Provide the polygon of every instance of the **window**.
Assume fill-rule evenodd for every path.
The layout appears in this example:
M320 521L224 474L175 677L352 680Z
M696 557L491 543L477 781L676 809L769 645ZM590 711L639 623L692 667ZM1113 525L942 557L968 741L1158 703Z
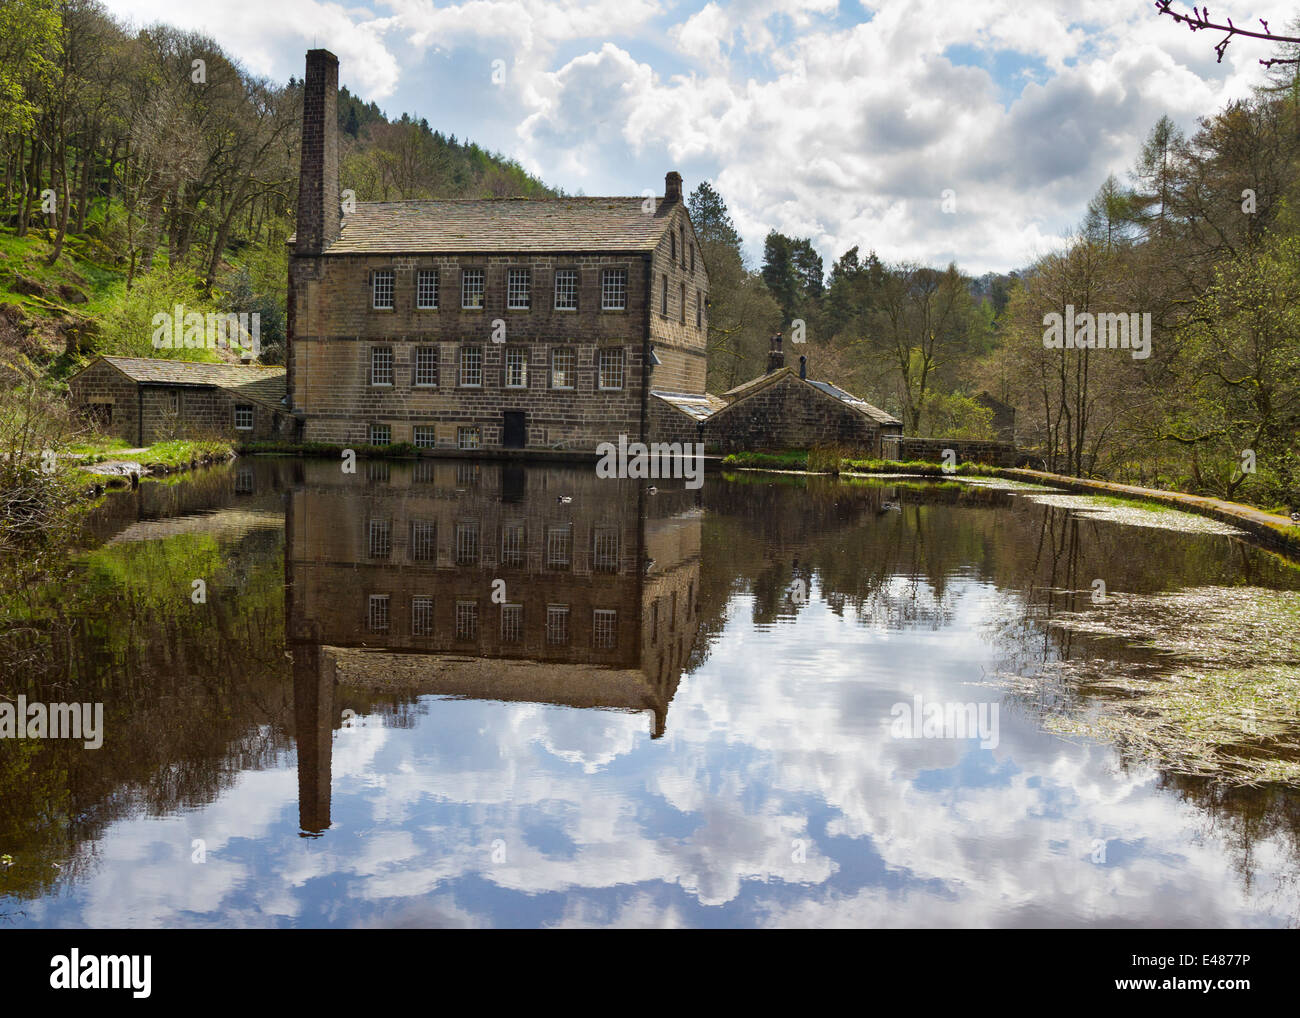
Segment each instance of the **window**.
M482 383L483 349L478 346L461 346L460 354L459 386L464 387L480 387Z
M676 261L678 248L676 235L670 234L670 256L671 260Z
M624 380L624 351L620 348L608 348L599 351L599 388L603 390L618 390L623 388Z
M369 519L369 531L368 554L371 559L386 559L390 557L392 546L391 520Z
M510 388L527 388L527 349L522 347L507 347L505 354L505 387Z
M389 483L391 476L391 464L386 460L369 460L367 464L367 482L372 484Z
M478 564L480 557L480 525L478 521L471 521L458 523L455 530L456 565L473 565Z
M484 269L463 269L462 274L462 307L466 309L482 309L484 305Z
M675 590L670 596L670 606L668 624L669 631L672 632L676 630L677 602L677 594Z
M693 275L695 272L695 247L693 243L690 244L690 257L689 270Z
M422 269L417 272L417 295L416 305L417 309L438 309L439 277L437 269Z
M659 599L655 598L651 606L650 636L652 646L656 644L659 626Z
M368 628L372 631L386 631L389 627L389 596L372 594L368 599Z
M522 635L522 604L503 604L501 611L501 643L519 643Z
M627 269L604 269L602 273L602 310L622 310L626 309L627 291Z
M594 571L604 573L617 572L619 564L619 532L617 526L605 525L598 525L593 530L592 566Z
M577 310L578 302L577 282L578 276L577 269L558 269L555 273L554 307L558 310Z
M576 381L576 353L570 348L557 348L552 351L552 360L551 383L553 389L574 389Z
M686 285L683 283L679 285L679 323L684 325L686 322Z
M697 329L702 328L702 316L703 302L702 291L696 290L696 304L695 325Z
M436 430L434 426L428 425L416 425L413 429L413 444L418 448L435 448L436 444Z
M417 346L415 352L413 374L413 384L417 387L436 387L438 383L438 348L434 346Z
M254 409L252 405L244 404L237 404L234 408L234 425L237 430L252 430L254 425Z
M525 526L521 521L503 525L501 535L501 541L500 564L507 566L519 566L523 564L525 559Z
M435 523L428 521L411 521L410 553L411 559L418 562L431 562L436 561L436 532Z
M616 610L596 609L593 612L593 648L607 650L615 649L617 645L617 614Z
M253 494L255 491L255 476L252 467L241 467L236 473L234 490L236 495L247 494Z
M463 450L472 450L481 448L481 434L478 426L459 426L457 430L457 448Z
M456 601L455 623L456 640L471 641L477 639L478 627L478 605L476 601Z
M686 245L684 225L680 225L679 230L681 253L681 266L684 270L687 266L687 260Z
M661 315L668 316L668 278L666 274L662 274L661 305Z
M389 386L393 384L393 353L391 347L371 347L370 385L375 386Z
M180 409L180 394L179 390L173 389L168 391L168 400L170 411L174 413L178 413Z
M553 645L566 645L569 641L569 605L547 605L546 643Z
M394 309L394 271L390 269L374 270L372 277L372 305L374 309Z
M391 444L391 426L386 424L371 424L369 428L369 444L376 446L385 446ZM382 479L387 480L386 476Z
M507 275L507 308L514 310L528 310L531 306L531 269L509 269Z
M458 462L456 466L456 486L461 487L473 487L479 485L481 478L481 466L476 463Z
M546 568L554 570L566 570L570 567L572 554L572 528L570 524L546 527Z
M412 597L411 608L412 612L411 623L411 634L417 636L427 636L433 634L433 598L428 595L416 595Z

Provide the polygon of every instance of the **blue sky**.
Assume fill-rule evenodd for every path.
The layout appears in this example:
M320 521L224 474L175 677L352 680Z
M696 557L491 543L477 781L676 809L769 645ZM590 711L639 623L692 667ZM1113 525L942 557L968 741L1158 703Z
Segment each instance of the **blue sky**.
M550 184L591 195L661 193L666 170L682 172L688 190L707 178L723 193L753 257L769 228L811 238L827 263L854 244L892 260L956 263L973 273L1021 267L1061 242L1109 171L1122 176L1154 121L1165 112L1186 130L1257 81L1266 45L1239 39L1216 65L1209 33L1193 33L1156 14L1148 0L1098 0L1094 3L912 0L865 5L852 0L740 0L734 3L656 0L468 0L379 0L354 6L310 0L203 0L106 0L110 12L141 25L160 20L210 35L249 71L282 80L302 73L305 49L322 45L340 56L342 82L392 115L409 112L441 130L510 155ZM1243 23L1257 13L1248 6L1220 11ZM505 67L505 82L493 84L493 61ZM944 211L944 191L953 191L956 211Z

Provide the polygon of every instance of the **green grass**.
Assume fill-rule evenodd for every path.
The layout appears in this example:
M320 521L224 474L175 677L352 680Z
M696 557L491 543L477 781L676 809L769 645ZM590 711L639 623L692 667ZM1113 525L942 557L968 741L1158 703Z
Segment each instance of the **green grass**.
M60 451L67 454L78 456L95 456L133 447L130 443L121 438L105 436L94 436L85 440L71 443L63 447Z
M730 454L724 457L722 465L729 466L795 470L807 470L808 458L808 451L791 450L782 452L743 452Z
M1096 503L1123 508L1128 507L1136 508L1151 512L1172 512L1187 511L1162 503L1144 499L1129 499L1121 497L1100 495L1093 495L1092 498Z
M133 457L146 466L160 465L170 468L186 466L206 458L226 458L234 451L233 444L222 440L169 440L149 447L143 452Z
M748 468L806 471L820 473L832 473L840 471L860 473L890 473L948 477L957 476L994 476L998 468L982 464L961 463L951 470L945 470L942 464L928 461L902 461L838 458L824 452L792 450L777 452L744 452L729 454L722 461L724 466Z

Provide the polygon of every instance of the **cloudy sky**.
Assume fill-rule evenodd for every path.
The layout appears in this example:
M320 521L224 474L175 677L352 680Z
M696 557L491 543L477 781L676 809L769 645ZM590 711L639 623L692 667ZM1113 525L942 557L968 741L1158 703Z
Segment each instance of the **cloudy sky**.
M435 127L514 157L549 184L590 195L662 193L664 172L678 168L689 189L708 178L723 194L753 256L769 228L811 238L828 262L854 244L892 260L955 261L966 271L1009 270L1050 249L1078 220L1107 172L1125 173L1153 122L1165 112L1186 129L1258 80L1268 44L1238 39L1217 66L1210 33L1195 34L1156 14L1149 0L961 0L912 0L866 4L851 0L589 0L466 0L381 0L350 5L312 0L105 0L116 15L142 25L159 20L210 34L250 71L279 79L302 73L305 49L323 46L340 56L342 82L392 115L409 112ZM1292 4L1233 3L1214 10L1242 25L1261 15L1280 25L1295 12Z

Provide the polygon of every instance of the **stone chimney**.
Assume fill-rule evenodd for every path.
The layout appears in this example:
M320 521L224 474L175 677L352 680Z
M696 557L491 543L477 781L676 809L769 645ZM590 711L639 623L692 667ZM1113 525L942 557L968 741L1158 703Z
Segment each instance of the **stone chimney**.
M802 355L799 357L799 375L800 379L807 380L807 357Z
M664 198L665 204L669 204L682 201L682 177L677 171L671 171L666 174L665 183L665 194Z
M315 49L307 51L306 72L303 90L303 124L295 254L308 256L321 254L340 234L339 154L337 118L338 58L326 49Z
M784 367L784 355L782 349L782 334L778 333L771 336L766 374L770 374Z

